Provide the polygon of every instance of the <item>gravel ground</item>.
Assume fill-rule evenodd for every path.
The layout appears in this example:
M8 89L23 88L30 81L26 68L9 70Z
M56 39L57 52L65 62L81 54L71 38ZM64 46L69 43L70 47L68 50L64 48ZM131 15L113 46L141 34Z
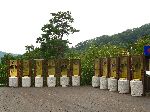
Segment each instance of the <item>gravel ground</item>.
M101 90L98 88L94 88L90 86L85 86L81 87L70 87L64 88L60 87L50 88L46 87L40 88L33 88L35 87L27 88L23 88L21 87L17 88L1 87L0 90L0 112L150 112L150 97L133 97L129 94L120 94L116 92L110 92L107 90Z

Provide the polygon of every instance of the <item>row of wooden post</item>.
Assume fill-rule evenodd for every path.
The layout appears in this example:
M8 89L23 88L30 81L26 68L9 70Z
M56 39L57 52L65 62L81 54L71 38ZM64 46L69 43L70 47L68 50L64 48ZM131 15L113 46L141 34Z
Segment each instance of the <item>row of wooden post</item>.
M119 80L121 78L129 80L129 81L134 80L141 80L143 85L143 94L144 96L147 91L150 91L150 83L149 85L150 77L149 79L146 75L146 71L150 71L150 57L147 58L146 56L142 55L138 55L134 56L127 56L117 57L103 58L95 59L95 76L101 77L102 76L106 76L108 78L113 77Z
M17 60L10 60L8 63L8 75L11 76L23 77L24 76L31 76L32 73L34 76L40 75L43 76L43 75L50 76L48 75L61 76L65 75L70 76L76 75L80 76L81 74L81 64L80 59L74 59L70 60L66 59L56 60L46 60L37 59L33 60L21 60L23 61ZM33 73L34 70L34 74Z
M125 78L129 80L136 79L142 80L142 79L144 75L144 69L145 71L148 67L148 63L146 63L146 60L144 56L124 56L120 57L116 57L106 58L95 59L95 76L97 76L102 77L100 76L113 77L118 79L121 78ZM140 69L137 69L138 68Z

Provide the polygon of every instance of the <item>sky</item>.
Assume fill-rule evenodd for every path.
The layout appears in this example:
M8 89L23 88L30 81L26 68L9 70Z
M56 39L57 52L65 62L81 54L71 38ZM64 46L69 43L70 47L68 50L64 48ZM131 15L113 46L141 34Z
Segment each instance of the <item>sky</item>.
M71 11L71 14L74 19L74 23L72 24L75 28L80 30L80 32L72 34L67 37L72 44L69 46L73 46L80 42L97 37L104 35L112 35L130 29L134 28L139 27L145 24L150 23L150 12L149 14L150 9L149 4L150 4L150 0L0 0L0 51L3 51L9 53L21 54L25 53L25 46L30 45L39 46L36 43L36 38L40 37L42 33L41 29L43 25L47 23L50 18L50 13L61 11Z

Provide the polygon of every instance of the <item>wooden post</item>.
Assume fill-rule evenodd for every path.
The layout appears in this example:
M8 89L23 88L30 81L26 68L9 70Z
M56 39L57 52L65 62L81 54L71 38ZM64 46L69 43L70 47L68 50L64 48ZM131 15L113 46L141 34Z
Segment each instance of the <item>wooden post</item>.
M32 60L29 60L29 77L33 76L32 75Z
M81 76L81 71L82 73L81 68L81 59L79 59L79 76Z
M117 65L116 70L116 79L119 80L119 76L120 72L119 74L120 68L120 58L118 56L116 59L116 67Z
M94 64L94 75L99 77L100 75L100 59L96 58L98 59L95 59ZM98 68L97 69L97 67L98 67Z
M109 68L108 69L109 73L109 77L113 76L112 75L112 71L111 70L112 68L111 67L113 59L115 59L115 64L114 62L115 66L115 69L116 73L114 74L116 74L115 78L118 79L119 79L119 58L117 57L111 57L108 62L109 64L108 63Z
M132 56L131 59L132 60L131 63L131 69L132 67L131 73L132 75L131 80L135 79L136 78L140 79L141 81L143 73L142 71L144 70L144 57L141 55L135 55L137 56ZM140 72L137 71L138 67L137 69L136 66L141 67L139 68ZM137 73L138 74L135 74L135 70ZM134 67L134 71L133 69ZM136 62L136 63L135 64L135 62ZM139 65L140 64L142 65Z
M55 71L56 75L55 74L56 78L56 86L59 85L60 85L60 81L61 71L60 64L61 66L61 61L62 60L58 59L56 61L55 59L56 69L56 73Z
M31 75L31 60L22 60L21 63L21 76L26 76L26 75L30 77ZM29 73L23 74L25 71L24 70L27 66L28 67L28 71L25 72L27 72ZM25 66L24 63L25 65L25 61L28 65Z
M130 81L132 79L131 68L131 56L130 56L128 57L127 58L127 79Z
M146 72L148 68L146 61L147 62L148 61L146 57L143 55L142 54L143 62L143 71L141 71L142 77L143 91L143 96L147 95L146 94Z
M118 73L118 79L121 78L127 78L129 81L130 77L130 66L129 68L130 64L129 65L130 61L130 58L127 56L120 56L122 57L118 57L118 63L117 61L118 65L118 71L117 69ZM121 67L126 67L126 69L124 69ZM124 72L124 70L125 70L125 71Z
M43 78L43 81L42 86L44 86L46 82L45 83L44 73L44 69L43 65L44 63L44 59L33 59L35 60L34 73L35 78L37 75L38 75Z
M47 85L47 60L43 59L45 60L42 60L42 70L43 82L43 86L46 87Z
M107 78L109 73L108 72L109 67L108 62L108 58L101 58L101 67L102 73L101 74L102 76L106 75ZM103 64L107 65L106 66L106 71L104 71L104 67ZM106 72L105 74L103 73Z
M99 69L100 73L99 71L99 77L103 76L102 75L102 58L100 58L99 60L100 64L99 62L100 70Z
M110 67L110 58L107 58L107 76L105 77L109 78L111 76Z
M71 59L70 62L70 76L73 76L73 59Z
M72 76L77 75L77 74L74 74L74 64L77 64L78 66L78 71L79 69L78 73L78 76L81 76L81 60L79 59L71 59L70 62L70 67L69 71L70 69L69 75L70 73L69 77L70 76L69 80L70 78L69 83L71 86L72 84Z
M35 59L35 63L34 70L35 74L34 72L35 76L40 75L41 75L42 78L43 74L43 64L44 60L42 59ZM37 61L41 61L41 70L42 70L41 74L36 74L37 72L37 68L36 63Z
M30 70L31 78L31 87L34 87L35 85L35 73L36 69L34 68L36 68L35 64L35 60L31 59L30 62L30 66L31 70L30 68L31 72Z
M49 75L53 75L56 76L56 60L53 59L47 60L46 66L47 65L47 67L46 68L48 69L46 71L47 71L47 78ZM50 69L51 67L52 69ZM53 69L55 70L53 71ZM55 72L55 73L54 73Z
M74 76L73 71L74 70L73 67L74 63L78 63L79 68L79 72L78 76L81 76L81 60L79 59L71 59L70 64L70 69L71 73L70 71L70 76Z
M20 74L19 74L19 63L18 60L9 60L9 73L8 74L9 74L9 76L11 76L11 74L10 74L10 67L14 67L15 66L15 68L17 69L17 74L16 75L18 77ZM16 65L12 65L10 64L10 62L12 62L12 61L16 63ZM10 65L11 65L11 66Z
M10 60L7 60L6 64L7 62L7 80L6 78L7 84L7 88L9 86L9 82L10 70L9 71L10 67Z
M17 72L18 82L18 86L20 86L21 88L22 84L22 75L21 71L22 69L21 64L21 60L17 60Z
M69 60L67 59L63 59L60 61L60 65L61 71L60 70L61 75L60 73L61 77L63 75L67 75L69 78ZM62 72L63 68L62 70L63 66L66 70L66 73L68 74L62 74ZM64 70L64 72L65 72L65 71Z

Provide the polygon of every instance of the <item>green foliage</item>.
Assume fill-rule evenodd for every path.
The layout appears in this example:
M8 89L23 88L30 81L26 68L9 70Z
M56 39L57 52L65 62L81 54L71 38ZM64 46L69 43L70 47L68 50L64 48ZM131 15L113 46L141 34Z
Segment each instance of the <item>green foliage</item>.
M8 81L7 70L7 66L1 63L0 64L0 78L1 76L0 82L0 86L3 86L9 84L7 83Z
M28 44L27 46L25 46L27 53L28 53L34 50L34 46L32 45L29 46Z
M7 76L7 67L8 61L12 59L12 60L16 58L11 54L7 53L9 54L5 54L4 57L1 58L0 69L0 75L3 76ZM0 82L1 83L5 83L2 81L5 81L1 79Z
M41 49L37 47L32 50L31 49L27 51L25 51L27 52L23 54L22 59L38 59L42 58L41 53L42 55L41 50Z
M81 59L81 84L83 85L87 85L91 84L92 78L94 74L94 61L96 58L107 57L115 57L125 55L132 55L143 54L143 49L144 45L150 45L150 24L148 24L144 25L139 28L129 29L121 33L116 34L111 36L105 35L89 40L82 42L78 43L75 47L70 48L68 47L69 41L62 38L65 36L67 36L74 33L79 31L72 27L72 25L71 25L74 21L69 11L65 12L51 13L51 17L52 17L49 21L49 23L44 25L41 30L44 32L41 36L42 37L37 38L36 42L40 44L40 47L34 47L33 45L27 46L25 46L27 51L26 52L26 53L22 55L14 56L10 54L6 54L1 60L2 60L0 66L0 73L2 74L6 74L7 61L11 59L35 59L39 58L50 59L50 58L57 59L65 58L70 59Z
M76 53L78 52L79 54L77 54L81 56L80 57L82 64L82 78L81 83L84 85L91 84L92 78L92 77L94 74L94 61L96 58L107 57L114 57L128 55L135 55L139 54L137 55L143 54L143 47L146 45L150 45L150 36L145 36L143 37L138 39L134 44L129 44L131 45L127 48L122 47L114 45L109 44L101 45L103 46L92 45L83 52L79 52L76 49ZM75 52L75 49L73 49L74 50Z
M105 35L93 39L78 43L75 47L71 49L72 51L73 52L69 51L72 53L70 57L75 58L76 56L81 59L82 65L82 76L81 83L84 85L91 84L91 79L94 74L94 62L95 58L106 57L115 57L125 55L138 55L143 54L143 49L144 45L150 45L150 24L145 24L147 25L144 25L139 28L135 28L131 30L127 30L121 33L116 34L111 36Z
M5 54L4 57L1 58L1 64L3 65L7 65L8 61L11 60L15 59L15 58L12 54L8 53L9 54Z
M0 51L0 58L4 56L6 53L7 52L4 52Z
M44 25L41 30L43 31L43 33L41 37L37 38L37 40L36 42L41 44L40 47L40 49L42 53L42 57L46 59L53 58L62 58L64 57L64 53L68 50L69 47L68 46L69 41L67 40L63 40L63 38L66 34L67 37L69 34L72 34L79 31L72 27L71 24L72 22L73 24L74 20L71 15L71 12L67 11L68 12L61 12L61 11L57 13L51 13L52 18L50 19L48 24Z
M150 35L150 24L146 24L138 28L130 29L127 30L122 32L122 33L115 34L111 36L105 35L98 37L97 37L93 39L84 41L77 44L74 48L74 49L79 51L82 52L88 48L93 44L97 46L108 45L106 44L114 45L126 48L126 49L130 49L128 48L131 47L132 43L133 44L139 39L144 36Z
M114 45L105 45L101 46L91 45L90 47L83 52L78 52L78 51L73 49L69 52L67 56L69 56L66 58L73 59L81 59L81 66L82 64L81 69L82 72L81 77L81 84L83 85L87 85L91 84L92 78L92 77L94 74L94 61L96 58L107 57L112 57L124 55L126 53L127 54L125 49ZM124 54L122 54L123 52Z
M150 45L150 35L146 36L145 36L136 41L137 42L133 45L132 52L135 56L136 55L143 54L144 50L145 49L143 49L145 45Z
M70 48L65 54L65 58L70 59L80 59L81 57L80 53L76 50Z
M0 75L3 75L7 73L7 65L0 63Z
M87 50L81 59L81 63L82 67L81 69L82 71L81 78L82 76L81 80L81 84L84 85L91 84L91 79L94 74L94 62L93 64L94 58L96 58L98 56L98 52L95 52L97 48L94 46L92 46L88 49Z

